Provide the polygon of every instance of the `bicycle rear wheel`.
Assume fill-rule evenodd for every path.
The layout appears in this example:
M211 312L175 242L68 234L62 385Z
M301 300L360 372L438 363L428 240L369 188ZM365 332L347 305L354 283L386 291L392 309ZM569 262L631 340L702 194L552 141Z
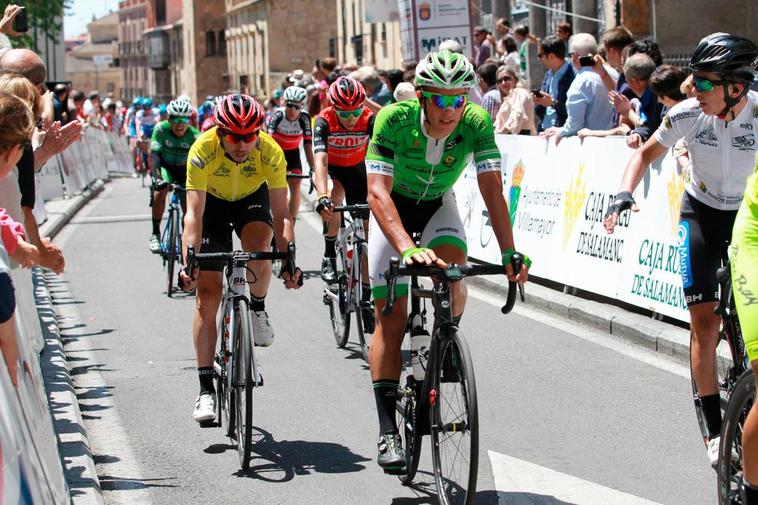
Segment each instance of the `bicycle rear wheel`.
M398 476L401 482L406 485L411 484L417 472L422 444L422 435L418 429L419 425L419 416L426 415L424 412L420 412L419 405L420 393L422 384L416 381L408 371L407 367L403 367L398 389L396 406L397 416L397 424L403 440L403 447L405 454L405 472Z
M253 389L252 350L252 337L249 310L246 303L238 301L235 305L235 316L237 323L235 327L236 338L235 361L235 371L236 379L234 385L235 415L236 413L235 428L237 446L241 468L246 471L250 465L252 446Z
M168 230L168 238L166 250L167 280L167 297L172 298L174 277L176 261L176 249L178 230L178 220L177 211L173 209L170 210L167 224Z
M456 327L448 327L446 336L439 341L434 366L432 386L430 393L430 405L432 452L435 479L440 505L466 505L474 503L478 470L478 412L475 381L472 360L467 345Z
M722 427L718 469L718 489L719 505L739 505L743 503L741 494L743 453L742 448L742 430L744 422L755 400L755 377L752 369L747 369L736 382L732 390ZM735 453L739 458L734 458Z
M353 291L352 289L356 319L356 329L363 358L367 364L369 360L368 355L371 337L375 323L374 318L374 314L364 314L364 295L361 274L359 269L358 280ZM358 255L356 263L359 267L368 256L366 244L362 244L360 247L355 249L355 253ZM370 326L367 328L364 322L364 317L370 317Z

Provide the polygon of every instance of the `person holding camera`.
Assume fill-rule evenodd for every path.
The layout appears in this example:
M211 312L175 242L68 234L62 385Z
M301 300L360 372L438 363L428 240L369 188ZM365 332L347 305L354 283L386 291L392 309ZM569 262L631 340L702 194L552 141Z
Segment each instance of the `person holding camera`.
M542 133L540 137L547 139L554 137L557 145L562 138L576 135L579 130L586 128L593 130L607 130L613 127L614 110L607 97L607 90L601 78L593 69L595 62L594 56L598 49L596 39L590 33L580 33L573 36L570 50L571 62L576 72L576 76L568 90L566 100L567 119L562 127L555 126L548 128Z

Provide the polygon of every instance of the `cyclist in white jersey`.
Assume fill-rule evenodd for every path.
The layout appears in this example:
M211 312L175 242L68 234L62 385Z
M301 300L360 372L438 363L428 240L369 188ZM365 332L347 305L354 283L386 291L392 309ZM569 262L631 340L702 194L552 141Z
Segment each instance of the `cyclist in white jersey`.
M691 321L691 364L709 434L706 444L711 465L718 464L718 450L722 419L716 372L716 347L718 343L719 317L713 313L719 296L716 275L726 245L730 240L735 216L743 197L747 178L753 171L758 130L758 93L748 90L755 74L758 49L751 40L722 33L716 33L702 39L692 55L689 65L694 74L695 96L672 107L655 133L631 158L626 168L619 191L606 216L605 225L608 232L612 233L620 213L628 209L638 210L631 195L652 162L661 156L680 139L684 138L687 142L691 163L685 171L685 187L680 214L679 235L680 272Z

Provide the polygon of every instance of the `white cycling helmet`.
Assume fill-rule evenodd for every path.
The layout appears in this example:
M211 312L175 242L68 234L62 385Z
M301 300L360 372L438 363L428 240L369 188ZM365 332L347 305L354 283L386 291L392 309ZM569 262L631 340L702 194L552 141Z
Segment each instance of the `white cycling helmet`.
M176 100L190 102L191 104L191 100L189 96L185 94L184 94L177 97Z
M301 107L304 105L307 98L307 93L305 89L298 86L290 86L284 90L283 96L285 103L298 103Z
M189 101L185 101L180 99L177 99L170 102L167 109L169 116L178 117L190 117L192 114L192 108Z
M476 76L473 65L464 55L444 50L437 52L432 52L419 62L415 71L415 83L417 87L434 87L448 90L453 89L468 89L476 86Z

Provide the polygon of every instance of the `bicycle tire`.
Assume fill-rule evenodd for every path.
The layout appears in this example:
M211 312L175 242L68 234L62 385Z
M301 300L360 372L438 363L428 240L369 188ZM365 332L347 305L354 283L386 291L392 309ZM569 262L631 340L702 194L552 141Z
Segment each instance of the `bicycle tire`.
M169 217L167 225L169 227L168 238L168 242L166 251L167 271L167 295L170 299L172 296L176 259L176 242L178 230L177 212L174 208L169 213Z
M235 304L235 316L239 324L235 325L237 334L235 356L236 381L234 386L235 392L235 408L236 418L235 427L237 447L240 465L243 470L248 470L250 465L252 446L253 389L252 350L252 340L249 310L245 302L240 301Z
M329 306L332 330L336 343L339 348L344 348L349 338L350 326L350 315L347 309L348 305L348 285L349 279L346 266L346 255L340 246L338 246L337 254L340 260L336 262L336 267L335 275L338 282L326 288L332 292L327 294L330 302Z
M422 442L422 434L417 431L420 402L419 392L421 384L417 382L404 365L400 379L396 406L397 418L397 424L403 440L403 447L406 459L405 464L405 472L397 476L404 485L410 485L414 479L419 465Z
M235 415L233 387L228 387L230 380L229 374L233 372L233 367L228 366L229 362L226 355L227 342L231 337L228 331L229 326L226 319L229 315L228 306L224 301L223 304L218 327L221 333L217 338L219 346L215 359L222 371L222 375L216 374L215 381L217 400L217 420L219 427L226 427L226 436L232 438L235 436Z
M361 274L359 273L356 285L356 289L352 290L356 317L356 330L363 359L368 365L369 361L369 350L371 334L365 331L363 319L363 287ZM367 247L365 243L355 249L354 254L358 254L356 264L359 265L359 270L362 264L363 258L368 258Z
M742 427L747 414L750 410L755 399L755 378L752 368L745 371L736 382L731 392L722 427L717 474L719 505L739 505L743 503L740 490L742 483ZM732 454L734 450L740 459L736 462L732 461Z
M435 359L431 389L436 391L436 401L430 401L430 409L433 469L440 505L469 505L475 502L476 485L478 472L478 410L473 365L468 346L456 327L452 326L447 329L447 335L439 341ZM454 447L455 458L451 458L446 444L460 439L460 443ZM449 415L446 409L451 408L455 405L465 412ZM462 456L460 463L467 463L459 471L452 466L459 460L458 455ZM456 385L460 386L460 395L456 390ZM465 445L461 451L461 444Z

